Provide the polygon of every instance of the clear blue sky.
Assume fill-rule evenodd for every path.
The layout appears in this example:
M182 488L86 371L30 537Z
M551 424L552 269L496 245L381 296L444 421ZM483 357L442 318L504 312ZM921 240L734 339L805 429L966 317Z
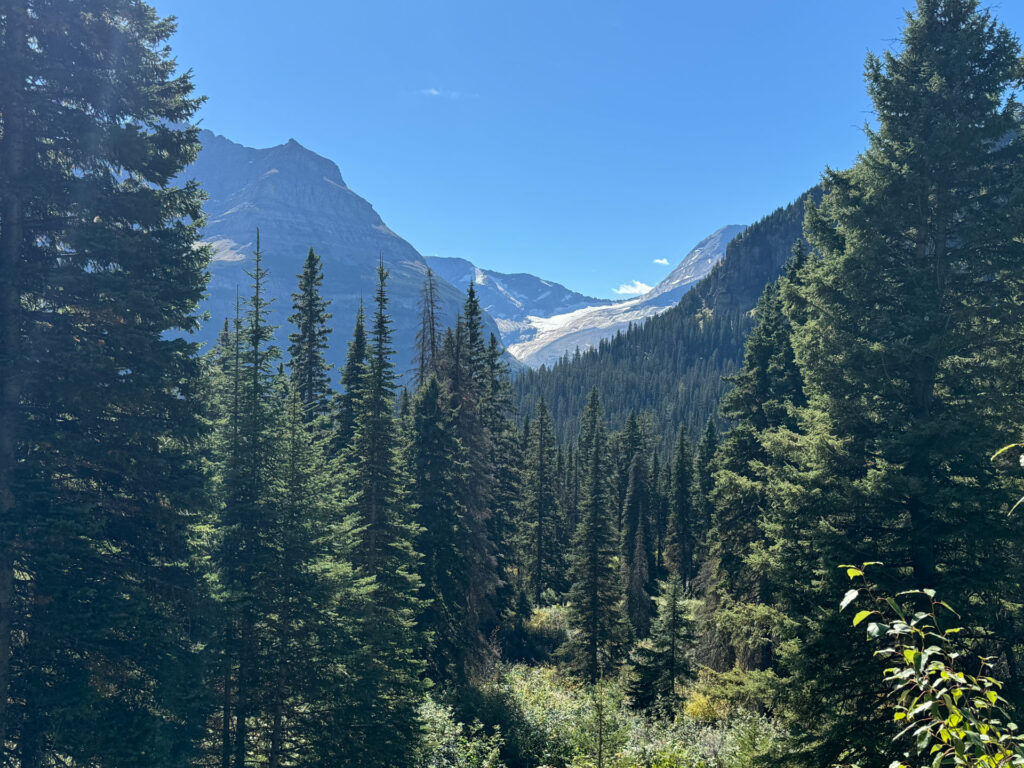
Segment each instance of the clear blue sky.
M703 236L726 223L751 223L815 184L824 166L845 167L866 144L861 126L872 116L862 77L865 53L881 51L897 41L909 0L515 0L362 0L152 0L160 13L177 15L180 28L172 44L181 66L193 68L198 89L209 98L201 113L203 126L249 146L266 147L292 138L337 162L349 186L372 203L388 225L423 253L463 257L497 270L531 272L592 295L613 297L616 286L637 280L654 285ZM1014 32L1024 32L1024 3L1003 1L994 11Z

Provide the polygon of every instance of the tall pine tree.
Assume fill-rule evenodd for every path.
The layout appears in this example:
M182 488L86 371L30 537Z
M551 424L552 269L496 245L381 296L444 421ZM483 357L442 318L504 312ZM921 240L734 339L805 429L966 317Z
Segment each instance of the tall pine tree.
M298 292L292 295L293 303L293 313L288 320L297 328L289 337L289 366L300 397L306 410L308 421L328 415L331 395L329 373L330 367L326 362L324 354L328 347L328 337L331 331L327 324L331 316L327 311L327 302L319 292L324 277L320 257L310 247L299 277Z
M525 460L524 499L524 518L520 533L521 557L534 606L541 606L545 592L558 582L558 575L554 569L556 553L554 549L557 506L557 497L555 489L557 444L554 436L550 415L545 402L541 400L538 404L534 418L531 423L529 443Z
M394 412L396 400L396 376L394 372L391 320L387 312L387 269L379 265L375 309L355 417L355 428L344 485L345 503L359 530L353 559L357 574L370 580L359 631L360 650L355 661L360 677L356 695L355 720L350 724L357 746L346 765L389 766L406 762L418 726L416 713L421 694L420 675L424 666L420 658L422 641L416 630L420 584L417 555L413 544L418 530L403 493L397 427Z
M579 452L582 475L580 510L580 520L573 538L569 574L571 584L568 597L570 614L575 631L562 652L570 668L590 683L598 681L611 669L628 634L628 629L622 609L623 597L622 583L617 561L618 543L614 527L607 471L609 464L602 409L596 390L589 397L582 419Z
M0 752L0 761L29 768L61 762L102 766L188 766L206 706L191 619L204 594L189 562L188 531L203 497L197 442L201 434L196 346L179 335L197 329L196 306L203 293L209 251L198 244L201 195L197 183L171 184L198 153L198 131L190 123L198 107L189 73L179 74L167 42L176 27L143 2L91 0L70 4L10 2L3 6L0 40L0 406Z
M360 301L352 337L349 342L345 364L341 373L341 392L335 394L332 405L333 434L331 446L331 454L336 457L343 455L351 444L355 429L355 422L359 404L363 397L367 363L367 344L365 330L365 311Z

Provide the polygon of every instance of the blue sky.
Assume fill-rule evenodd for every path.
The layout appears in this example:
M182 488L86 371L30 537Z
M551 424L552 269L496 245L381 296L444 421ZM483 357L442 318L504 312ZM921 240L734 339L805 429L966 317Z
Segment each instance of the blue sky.
M595 296L615 296L615 288L636 282L654 285L704 236L724 224L751 222L790 201L816 182L824 166L847 167L866 143L861 126L872 117L862 78L866 52L879 52L897 42L909 0L673 0L515 0L363 0L152 0L161 14L178 16L180 28L172 44L181 66L193 68L198 89L209 98L201 113L203 126L244 144L261 148L294 139L337 162L349 186L372 203L390 227L423 253L462 257L498 271L527 271ZM992 6L997 16L1017 32L1024 32L1024 2Z

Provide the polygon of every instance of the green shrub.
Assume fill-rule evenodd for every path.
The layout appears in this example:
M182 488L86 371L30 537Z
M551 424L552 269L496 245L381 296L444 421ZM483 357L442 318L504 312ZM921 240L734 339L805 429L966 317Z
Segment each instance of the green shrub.
M502 744L500 731L488 737L479 721L469 725L457 721L451 708L438 703L428 697L420 707L419 714L422 725L422 731L415 755L414 768L505 768L499 758Z
M1005 768L1024 765L1024 739L1018 732L1010 706L1000 693L1003 684L991 674L996 659L975 656L957 644L959 615L931 589L910 590L891 597L877 595L864 573L875 562L858 567L843 565L851 579L859 579L864 586L848 590L841 604L841 610L859 600L869 604L854 615L853 626L865 624L868 638L883 643L875 654L893 664L882 673L892 696L893 720L902 728L895 740L911 742L903 761L895 761L890 768L910 768L914 765L932 768ZM965 671L968 661L978 669L977 675Z

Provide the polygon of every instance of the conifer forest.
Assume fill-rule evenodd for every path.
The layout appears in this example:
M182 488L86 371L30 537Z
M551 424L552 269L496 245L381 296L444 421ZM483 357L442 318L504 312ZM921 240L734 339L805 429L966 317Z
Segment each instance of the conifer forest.
M1024 745L1014 719L1024 712L1024 300L1024 63L1019 37L975 0L915 0L888 52L868 56L864 76L874 112L856 163L824 171L805 194L744 230L713 269L670 309L543 367L523 370L505 351L472 280L460 286L458 318L447 320L441 278L424 269L413 329L396 326L395 267L382 254L356 314L340 313L322 289L333 267L313 241L275 273L267 262L279 244L255 230L232 312L218 317L201 311L214 252L204 237L206 190L183 174L201 150L193 74L169 47L176 23L142 0L0 0L0 767L5 768L770 768L1024 766ZM414 332L414 351L395 341Z

